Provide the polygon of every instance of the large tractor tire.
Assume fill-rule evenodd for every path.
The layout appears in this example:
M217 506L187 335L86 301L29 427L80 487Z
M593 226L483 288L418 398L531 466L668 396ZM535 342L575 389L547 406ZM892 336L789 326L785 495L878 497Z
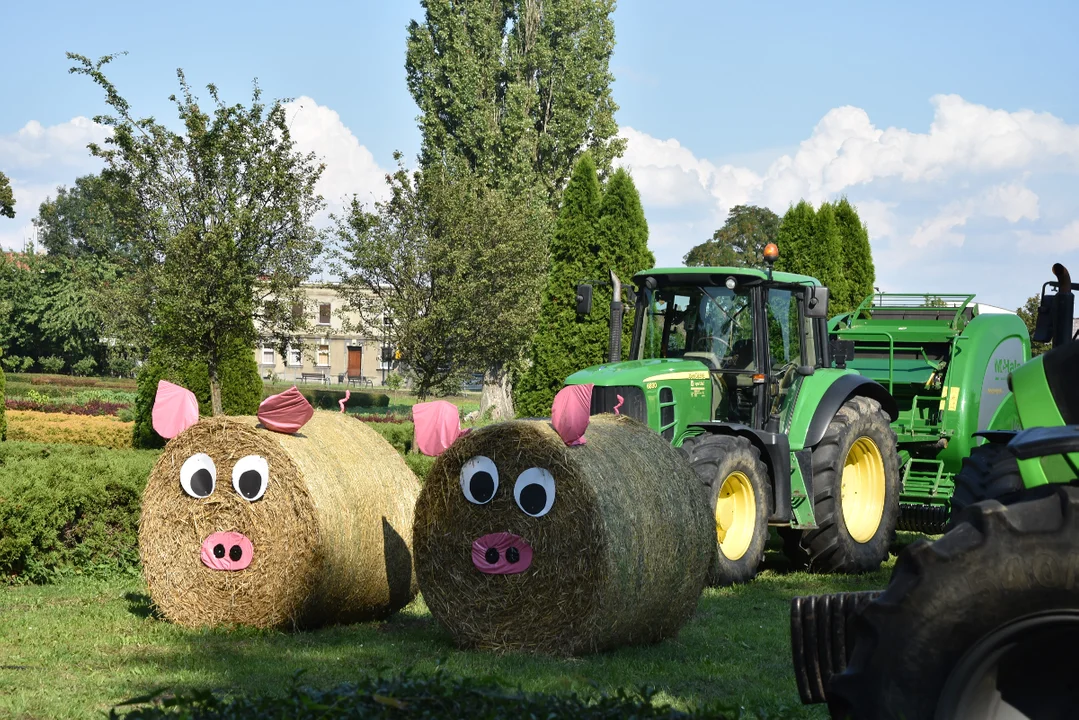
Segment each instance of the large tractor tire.
M768 521L771 505L771 488L768 471L756 448L745 438L720 435L704 434L684 440L682 449L705 486L717 530L717 546L709 576L710 585L728 585L750 581L755 577L761 563L769 533Z
M899 469L895 435L890 425L890 418L876 400L859 396L848 400L835 415L821 440L812 451L814 513L818 528L810 530L783 529L784 551L794 564L816 572L864 573L876 570L887 557L898 519Z
M966 508L982 500L993 499L1007 505L1016 500L1023 492L1024 486L1016 458L1003 443L990 443L973 448L970 456L964 458L961 469L954 479L955 485L950 507L949 529L955 526L956 520Z
M1075 650L1079 642L1079 488L1055 487L1051 495L1006 506L992 499L969 507L955 528L933 543L922 538L901 553L886 592L867 606L856 620L857 638L847 669L832 679L828 704L834 718L872 719L950 718L963 719L1072 718L1079 707L1078 663Z

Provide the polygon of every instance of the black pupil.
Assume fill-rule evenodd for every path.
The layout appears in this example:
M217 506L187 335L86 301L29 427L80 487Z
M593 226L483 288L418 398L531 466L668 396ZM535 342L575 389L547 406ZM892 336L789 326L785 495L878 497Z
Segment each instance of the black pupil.
M232 561L239 561L242 556L242 550L239 545L235 545L230 548L229 555Z
M478 471L471 477L469 486L473 497L477 503L484 503L490 500L494 493L494 481L491 475L485 471Z
M190 482L191 491L198 497L207 497L212 491L213 480L210 471L204 468L200 468L193 473Z
M225 550L224 545L219 543L214 546L213 550L213 554L218 558L223 558L225 554Z
M258 495L262 482L261 474L255 470L247 470L242 473L239 479L238 484L241 494L246 498L251 499Z
M535 515L539 513L544 509L547 499L547 493L545 489L542 485L536 483L532 483L525 486L520 493L520 503L523 510L530 515Z
M511 564L516 563L520 559L520 555L518 549L514 547L509 547L505 553L506 560Z

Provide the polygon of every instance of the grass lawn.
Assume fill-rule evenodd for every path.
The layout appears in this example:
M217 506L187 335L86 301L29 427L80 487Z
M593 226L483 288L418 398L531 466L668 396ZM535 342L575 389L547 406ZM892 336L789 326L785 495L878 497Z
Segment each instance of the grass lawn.
M94 717L122 700L162 689L206 688L227 691L272 693L284 690L295 670L306 670L305 683L323 688L367 674L410 668L427 674L440 662L454 675L488 679L534 691L590 693L651 685L660 689L660 699L682 709L719 702L744 707L749 715L827 718L824 707L803 708L797 696L789 650L789 599L798 595L885 587L892 563L873 575L857 577L787 573L782 556L770 549L765 570L755 582L738 587L706 590L692 619L677 638L651 647L624 649L592 657L568 660L519 655L497 655L457 650L419 599L389 621L294 634L243 629L194 631L173 626L154 617L144 587L137 577L96 580L74 578L52 586L0 587L0 716L16 718ZM901 532L899 542L909 542L913 536Z

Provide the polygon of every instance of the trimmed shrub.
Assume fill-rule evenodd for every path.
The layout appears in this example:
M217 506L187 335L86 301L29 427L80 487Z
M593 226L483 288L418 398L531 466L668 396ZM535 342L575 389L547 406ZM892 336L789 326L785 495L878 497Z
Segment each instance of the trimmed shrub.
M72 370L75 375L84 377L92 374L97 365L97 361L90 357L85 357L72 364Z
M64 360L62 358L55 356L47 356L49 357L39 358L38 363L40 367L49 373L59 373L63 368L65 364Z
M74 377L63 375L50 375L38 374L27 377L23 376L19 378L19 382L26 383L36 386L57 386L64 387L116 389L132 391L136 390L136 381L129 379L109 379L105 380L91 377Z
M131 435L133 424L109 415L96 416L16 410L7 412L8 420L7 436L9 440L45 443L62 443L103 447L117 449L131 449Z
M0 441L6 440L7 433L6 404L6 396L5 392L6 384L5 376L2 367L0 367ZM2 360L3 354L2 348L0 348L0 360Z
M316 409L340 410L339 401L345 398L346 392L342 390L302 389L300 391ZM374 393L362 391L350 392L349 399L346 403L345 408L368 407L384 408L389 406L389 396L383 393ZM276 393L267 391L266 396Z
M7 442L0 446L0 577L9 582L45 582L64 572L102 573L136 569L138 561L137 525L141 494L157 456L156 452L107 450L100 448L43 445L33 443Z
M148 720L160 718L236 719L278 717L286 716L295 720L330 720L360 718L416 718L449 719L467 717L473 720L507 720L511 718L575 718L581 720L611 720L625 718L644 720L676 720L707 717L719 720L744 716L733 702L731 708L717 707L687 713L654 703L655 691L647 687L636 693L621 692L587 699L575 693L561 695L525 692L502 687L491 682L452 677L437 671L433 677L422 678L404 674L391 678L369 678L356 683L346 683L325 691L294 686L283 694L222 697L204 689L169 697L156 706L123 711L122 715L114 708L109 717L130 720Z
M212 415L209 372L205 363L198 361L179 361L165 357L156 351L139 371L132 444L134 448L149 449L164 447L165 441L152 428L151 412L159 380L163 379L185 387L198 398L200 415ZM244 342L236 342L224 359L219 370L223 410L226 415L255 415L262 397L263 385L252 350Z

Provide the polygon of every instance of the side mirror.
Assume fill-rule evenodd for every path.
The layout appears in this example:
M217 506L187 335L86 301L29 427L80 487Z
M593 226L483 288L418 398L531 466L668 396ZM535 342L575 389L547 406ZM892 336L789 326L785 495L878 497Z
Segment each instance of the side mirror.
M593 289L590 284L578 284L576 290L576 312L578 316L584 316L590 314L592 306Z
M1056 312L1056 296L1048 294L1043 290L1042 297L1038 308L1034 332L1031 341L1042 343L1049 343L1053 341Z
M829 353L832 360L838 368L843 369L846 367L846 362L855 358L855 345L854 341L848 340L841 340L834 336L830 336L829 343Z
M805 314L806 318L828 318L828 309L829 291L827 287L819 286L809 286L806 293Z

